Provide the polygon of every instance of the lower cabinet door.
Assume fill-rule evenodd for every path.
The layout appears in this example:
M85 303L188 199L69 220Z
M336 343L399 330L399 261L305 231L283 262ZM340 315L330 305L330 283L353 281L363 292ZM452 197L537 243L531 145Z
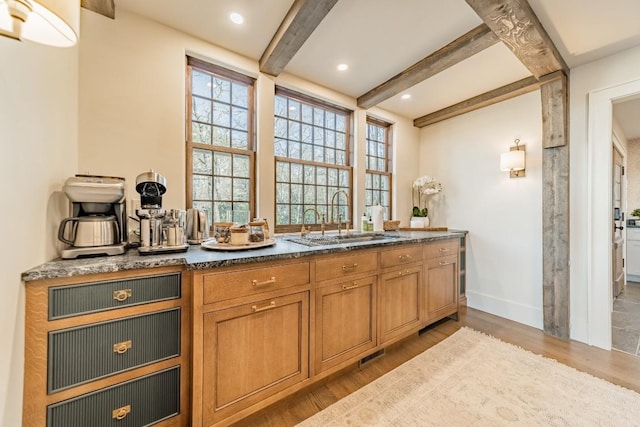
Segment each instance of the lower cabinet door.
M172 368L74 398L47 406L47 427L109 427L113 426L132 427L139 427L151 425L179 414L180 410L180 366Z
M208 426L262 400L267 397L308 378L309 353L309 295L307 291L204 314L202 355L203 361L202 395L203 399L203 423Z
M376 336L377 284L376 277L374 276L318 288L315 292L315 372L319 373L376 346Z
M427 261L426 278L427 287L426 318L429 320L436 320L457 312L458 306L458 263L456 254L450 256L431 259Z
M422 266L413 266L382 274L380 289L381 342L387 341L419 327L421 323L421 306L420 302L423 297L422 272Z

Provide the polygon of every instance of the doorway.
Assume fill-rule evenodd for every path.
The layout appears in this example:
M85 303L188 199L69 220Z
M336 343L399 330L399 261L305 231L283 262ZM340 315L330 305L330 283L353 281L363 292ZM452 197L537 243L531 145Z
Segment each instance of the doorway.
M629 82L590 92L588 102L588 124L587 143L588 147L587 220L587 271L588 343L604 349L611 350L612 327L611 314L613 310L612 285L613 269L611 251L611 244L613 240L613 213L611 208L613 199L612 166L613 159L611 144L613 130L612 117L613 103L640 94L640 79Z
M614 228L612 247L613 290L612 329L612 349L638 356L640 355L640 214L640 192L638 188L640 181L640 129L637 124L640 117L640 100L632 97L614 103L613 110L614 134L613 133L612 193ZM623 265L620 258L624 253L624 274L621 275Z

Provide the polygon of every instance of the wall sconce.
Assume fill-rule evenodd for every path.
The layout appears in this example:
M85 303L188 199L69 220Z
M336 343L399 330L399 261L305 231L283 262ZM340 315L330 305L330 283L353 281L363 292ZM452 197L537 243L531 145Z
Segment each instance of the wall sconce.
M69 47L75 45L78 39L78 33L80 14L80 1L74 0L0 0L0 35L17 40L28 40L38 43L58 47Z
M515 138L515 146L510 148L509 152L501 154L500 159L500 169L503 171L510 171L510 178L519 177L525 177L525 145L519 145L520 140Z

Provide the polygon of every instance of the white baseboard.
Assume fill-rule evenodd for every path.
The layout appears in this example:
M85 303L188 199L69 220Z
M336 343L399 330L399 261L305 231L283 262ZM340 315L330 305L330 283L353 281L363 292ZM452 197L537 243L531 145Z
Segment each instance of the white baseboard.
M528 305L472 291L467 289L466 294L468 307L476 309L527 325L539 329L543 329L543 313L542 309Z

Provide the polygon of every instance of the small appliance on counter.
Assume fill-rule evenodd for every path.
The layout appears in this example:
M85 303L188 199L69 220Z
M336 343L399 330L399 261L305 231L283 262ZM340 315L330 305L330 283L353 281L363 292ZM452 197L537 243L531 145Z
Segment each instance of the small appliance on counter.
M184 239L185 215L184 211L171 209L168 213L162 206L162 197L167 190L165 177L152 170L136 176L136 190L140 195L140 208L136 210L136 214L140 220L140 246L138 250L141 255L162 253L183 252L189 248Z
M187 243L192 244L201 244L209 238L209 226L206 212L198 209L188 209L186 213L186 227L185 231Z
M125 197L125 178L87 175L76 175L67 179L63 188L64 193L70 201L70 217L61 221L58 231L58 239L70 246L62 251L61 255L63 259L74 259L80 256L101 255L116 255L125 253L127 234L127 219Z

